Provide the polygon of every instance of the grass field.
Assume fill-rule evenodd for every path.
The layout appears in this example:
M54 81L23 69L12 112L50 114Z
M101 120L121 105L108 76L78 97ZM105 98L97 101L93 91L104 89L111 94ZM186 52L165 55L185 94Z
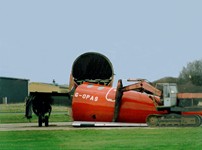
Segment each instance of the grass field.
M71 130L67 130L31 131L0 131L0 149L3 150L46 150L81 149L126 149L149 150L198 150L202 148L202 127L190 128L166 128L132 127L130 128L111 128L113 129L105 128L102 129L98 128L79 128ZM14 105L7 106L10 110L1 107L5 107L0 104L0 109L4 110L3 114L1 111L0 120L7 120L2 118L6 115L8 122L16 122L11 119L17 120L15 115L22 115L21 112L17 112L24 105L20 104L17 109L12 107L17 107ZM55 122L56 121L69 117L64 117L67 108L60 108L60 106L56 106L59 110L55 109L51 118L55 118ZM11 116L12 112L14 112L15 116ZM53 115L58 115L58 119L56 116ZM8 118L9 115L12 118ZM69 121L69 119L66 120Z
M38 150L43 149L43 150L72 149L127 149L150 150L197 150L201 149L202 145L201 138L202 140L202 127L196 128L157 128L153 129L149 128L112 129L87 129L79 128L78 130L56 131L6 131L0 132L0 148L3 150L30 150L34 149Z
M0 104L0 113L21 113L23 112L24 114L25 110L25 104L23 103L18 103L16 104ZM53 114L55 112L63 112L67 111L67 108L69 108L65 106L61 106L53 105L52 108L53 106L52 110Z
M38 120L37 116L33 113L33 118L31 120L27 120L25 117L25 104L21 103L19 104L0 104L0 123L20 123L33 122L37 122ZM64 106L52 106L52 112L50 118L50 122L64 122L71 121L71 117L69 113L69 108Z

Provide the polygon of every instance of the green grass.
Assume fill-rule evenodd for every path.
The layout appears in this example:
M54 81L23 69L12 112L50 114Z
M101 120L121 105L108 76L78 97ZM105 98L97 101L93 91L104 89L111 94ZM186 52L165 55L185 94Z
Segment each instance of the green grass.
M192 128L154 128L144 127L140 128L135 127L133 128L111 128L113 129L106 128L102 129L96 128L88 129L90 128L79 128L76 130L44 130L32 131L0 131L0 149L3 150L45 150L82 149L122 149L153 150L191 150L196 150L201 149L202 145L201 138L202 140L202 127ZM24 104L10 104L8 105L0 105L0 123L9 123L24 122L28 122L28 120L24 118ZM67 107L53 106L53 112L50 118L50 122L66 121L70 121L71 119L67 110ZM37 118L34 114L33 117L32 122L37 122Z
M0 124L3 123L19 123L34 122L38 122L38 120L37 116L33 113L32 117L34 117L30 120L27 120L25 117L25 104L19 103L21 104L0 104ZM64 106L54 106L53 104L52 108L52 112L50 118L50 122L64 122L71 121L71 117L69 113L69 108Z
M122 149L154 150L186 150L184 149L191 150L189 149L196 150L201 149L202 145L201 139L202 137L202 128L200 127L198 128L154 128L156 129L146 128L115 129L108 129L104 130L96 129L86 129L80 128L77 130L55 131L8 131L0 132L0 146L2 150L11 150L13 149L18 150L29 149L27 150L36 149L50 150L61 149Z
M18 113L25 112L25 103L18 103L16 104L0 104L0 113L9 113L7 112L12 113ZM62 112L67 111L68 107L64 106L60 106L54 105L52 107L52 112Z
M0 124L5 123L19 123L34 122L32 123L38 122L38 118L37 116L33 114L33 118L29 120L25 118L25 115L24 114L12 113L0 113ZM49 119L50 122L67 122L71 121L71 116L68 115L66 111L66 113L64 112L65 113L53 114L55 113L51 114L51 115Z

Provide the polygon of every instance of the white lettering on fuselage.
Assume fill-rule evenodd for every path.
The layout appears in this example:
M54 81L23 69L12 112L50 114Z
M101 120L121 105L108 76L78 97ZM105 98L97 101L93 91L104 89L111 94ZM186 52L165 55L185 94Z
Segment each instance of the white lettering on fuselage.
M95 96L87 94L83 94L75 93L74 96L76 97L80 97L85 100L96 101L98 101L99 97L98 99L98 96Z

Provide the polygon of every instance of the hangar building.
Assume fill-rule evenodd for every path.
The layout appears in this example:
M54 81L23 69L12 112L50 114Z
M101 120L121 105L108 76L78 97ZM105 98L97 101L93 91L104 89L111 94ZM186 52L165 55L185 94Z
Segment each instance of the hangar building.
M24 102L26 97L28 96L28 84L29 80L27 79L10 78L8 77L0 77L0 103L17 103Z
M36 82L32 82L30 83L29 84L29 92L34 92L51 93L68 93L69 89L68 91L68 86L66 85L59 85L52 83L53 84L45 83ZM54 104L58 105L62 105L67 106L71 105L71 103L70 99L66 96L52 96L52 98L54 102Z

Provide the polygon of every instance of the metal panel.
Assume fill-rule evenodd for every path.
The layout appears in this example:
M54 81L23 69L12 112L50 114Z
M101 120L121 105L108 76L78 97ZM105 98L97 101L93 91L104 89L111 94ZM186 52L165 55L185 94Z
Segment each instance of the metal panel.
M3 99L3 98L7 97L7 102L10 103L15 103L24 102L25 97L28 96L28 80L26 79L9 78L5 77L0 77L0 103L2 103Z

